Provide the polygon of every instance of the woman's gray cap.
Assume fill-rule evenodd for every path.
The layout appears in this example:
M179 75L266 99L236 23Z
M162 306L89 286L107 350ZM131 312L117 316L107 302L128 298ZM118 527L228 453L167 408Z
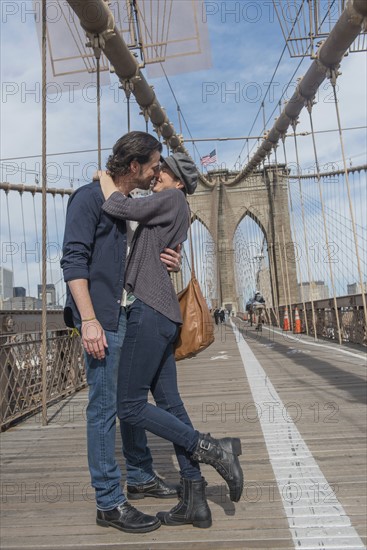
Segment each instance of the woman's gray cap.
M183 153L175 153L165 158L164 157L164 161L178 179L183 183L188 194L193 194L197 186L198 176L198 172L195 164L189 156Z

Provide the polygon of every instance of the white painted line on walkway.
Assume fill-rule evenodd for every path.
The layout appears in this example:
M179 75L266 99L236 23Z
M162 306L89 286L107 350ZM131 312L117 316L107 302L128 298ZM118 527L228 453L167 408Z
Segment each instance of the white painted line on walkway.
M235 324L231 322L250 387L254 403L263 403L272 407L273 415L260 415L259 419L270 459L294 543L296 549L352 550L365 549L363 542L352 525L348 516L327 481L295 425L289 416L284 415L285 407L271 382Z

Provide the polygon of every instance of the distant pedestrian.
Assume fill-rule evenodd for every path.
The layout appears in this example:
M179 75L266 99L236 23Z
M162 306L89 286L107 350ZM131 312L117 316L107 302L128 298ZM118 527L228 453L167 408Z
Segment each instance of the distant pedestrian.
M217 326L219 322L220 313L219 309L215 309L214 313L214 317L215 323Z

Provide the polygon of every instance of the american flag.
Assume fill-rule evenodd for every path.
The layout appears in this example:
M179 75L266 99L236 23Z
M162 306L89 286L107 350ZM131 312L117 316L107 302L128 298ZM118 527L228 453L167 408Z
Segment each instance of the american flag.
M200 161L203 166L207 166L209 164L215 163L217 162L217 158L216 149L215 149L208 155L204 156L200 158Z

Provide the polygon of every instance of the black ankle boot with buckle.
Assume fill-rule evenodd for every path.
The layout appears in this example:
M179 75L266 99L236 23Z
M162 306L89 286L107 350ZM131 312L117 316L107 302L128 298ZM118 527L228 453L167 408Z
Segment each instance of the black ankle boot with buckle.
M238 502L241 497L243 489L243 472L238 457L242 452L240 439L236 438L229 438L215 439L209 434L199 434L199 439L197 446L192 455L193 460L203 463L208 464L214 467L227 483L230 491L230 497L231 501Z
M207 484L204 478L200 480L192 480L182 478L181 481L182 488L179 503L168 512L158 512L157 517L163 525L175 526L187 524L191 524L196 527L201 528L209 528L212 524L211 512L206 499L205 490Z

